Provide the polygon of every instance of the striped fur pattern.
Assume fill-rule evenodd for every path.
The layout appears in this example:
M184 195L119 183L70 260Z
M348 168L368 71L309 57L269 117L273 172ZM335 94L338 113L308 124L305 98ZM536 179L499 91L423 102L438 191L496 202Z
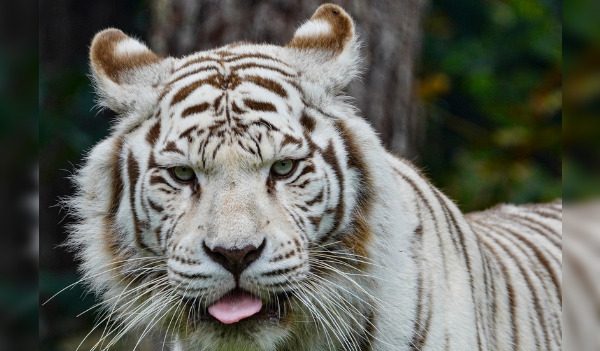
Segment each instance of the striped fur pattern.
M69 240L79 254L84 278L103 299L104 313L99 321L108 325L95 349L109 349L123 336L136 329L141 339L151 332L163 333L165 342L178 350L252 350L275 351L324 350L366 351L427 350L560 350L561 203L519 207L507 205L466 216L408 162L386 153L375 133L343 96L342 91L359 69L358 43L351 18L337 5L322 5L285 47L241 43L180 58L159 58L143 44L112 28L99 33L92 43L90 57L101 104L121 114L110 135L93 149L75 179L79 191L70 202L78 219ZM237 286L262 298L266 315L234 326L224 326L206 317L206 307ZM209 257L206 250L216 247L240 248L250 245L263 248L259 257L236 277ZM288 176L275 177L269 170L277 160L295 160ZM194 174L192 182L179 182L171 171L178 166L190 167Z

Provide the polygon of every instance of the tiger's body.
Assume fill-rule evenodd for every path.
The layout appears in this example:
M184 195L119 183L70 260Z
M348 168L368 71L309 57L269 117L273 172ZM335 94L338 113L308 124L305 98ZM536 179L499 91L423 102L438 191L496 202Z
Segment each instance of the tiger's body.
M103 347L140 325L143 333L158 330L179 350L244 350L279 351L322 350L392 351L403 350L561 350L561 203L524 206L503 206L466 216L407 161L393 156L384 149L374 131L340 95L358 69L357 42L351 18L336 5L323 5L297 32L288 46L237 44L180 58L160 59L139 42L113 29L98 33L91 46L91 62L102 105L122 113L110 136L92 150L76 178L78 193L70 202L79 220L74 226L70 242L79 252L85 277L108 305L105 322L117 322L104 331ZM262 306L260 311L231 322L225 312L215 312L214 307L231 301Z

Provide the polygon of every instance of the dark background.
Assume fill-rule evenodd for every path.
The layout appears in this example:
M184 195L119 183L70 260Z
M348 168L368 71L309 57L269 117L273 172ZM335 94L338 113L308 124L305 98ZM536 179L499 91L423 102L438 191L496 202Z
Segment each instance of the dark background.
M562 65L585 58L562 55L562 4L559 0L402 1L339 1L355 19L363 40L367 69L363 78L350 86L349 91L366 117L378 131L389 149L416 162L437 185L466 211L482 209L499 202L517 202L547 201L561 196ZM145 41L160 54L179 55L239 40L267 41L282 45L291 37L295 28L315 10L320 1L209 1L159 0L101 1L47 0L40 3L39 145L41 150L39 169L40 189L40 301L78 279L72 256L58 245L66 240L65 226L71 220L57 204L60 198L73 193L68 178L81 162L86 151L107 134L113 113L94 109L93 92L89 83L87 55L90 41L96 32L107 27L116 27ZM74 350L93 325L95 314L91 312L75 317L96 302L79 284L58 296L40 310L41 350ZM567 199L588 196L598 189L596 181L579 165L590 166L577 152L566 157L569 176L564 195ZM577 134L592 131L575 123L565 129L565 142L590 153ZM565 31L568 45L578 48L592 30L587 27ZM577 8L578 0L568 4L565 15L577 18L587 11ZM573 95L580 97L589 76L582 70ZM579 99L573 109L590 104L589 100ZM599 125L588 113L587 126ZM588 61L597 58L596 53L587 53Z

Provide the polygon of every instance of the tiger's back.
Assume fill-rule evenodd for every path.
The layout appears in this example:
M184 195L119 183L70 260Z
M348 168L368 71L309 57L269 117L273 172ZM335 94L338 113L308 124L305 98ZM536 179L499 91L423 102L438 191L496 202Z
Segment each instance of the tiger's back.
M388 155L388 160L395 174L395 181L390 186L390 193L404 194L406 202L401 208L417 214L414 219L410 242L398 246L410 247L412 259L403 266L411 265L415 280L413 289L402 293L408 295L413 294L411 301L416 307L402 337L392 338L392 343L404 343L412 350L560 350L562 342L561 331L561 289L562 203L558 201L546 204L524 205L500 205L488 210L463 215L455 204L436 188L412 165L406 161ZM401 291L410 279L402 276L394 289ZM380 275L384 277L394 273L388 271ZM400 325L399 321L389 321L393 325ZM390 243L395 239L385 238Z
M485 260L486 273L492 277L486 285L486 296L489 304L488 325L495 349L552 350L560 350L562 335L561 316L562 292L562 203L558 201L552 203L520 206L508 205L501 205L486 211L468 214L466 218L477 235Z

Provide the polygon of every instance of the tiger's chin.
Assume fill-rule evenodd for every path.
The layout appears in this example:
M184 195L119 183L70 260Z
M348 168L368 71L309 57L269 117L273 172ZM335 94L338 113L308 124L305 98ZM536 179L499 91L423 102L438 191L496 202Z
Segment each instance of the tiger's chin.
M260 311L254 313L246 311L236 317L236 311L214 312L214 305L225 304L221 309L249 308L243 302L231 300L242 294L250 294L242 291L235 290L225 295L218 301L209 306L203 306L193 299L187 301L190 313L188 326L180 331L179 339L183 350L194 349L222 351L236 350L261 351L274 351L289 338L291 333L290 326L292 311L290 305L290 298L284 294L272 296L268 299L261 299ZM243 306L235 306L237 302ZM229 301L228 306L224 301Z
M177 351L207 350L214 351L276 351L281 349L280 345L283 344L287 336L285 332L275 330L273 331L264 331L263 333L252 335L254 336L240 334L226 335L221 335L213 333L204 332L195 334L187 338L181 338L179 342L179 348L176 348Z
M291 331L287 326L272 318L268 319L262 319L259 317L253 317L232 325L225 325L214 320L204 320L197 322L194 329L184 330L179 336L179 341L182 351L193 350L230 351L237 351L241 350L254 351L276 351L291 337Z

